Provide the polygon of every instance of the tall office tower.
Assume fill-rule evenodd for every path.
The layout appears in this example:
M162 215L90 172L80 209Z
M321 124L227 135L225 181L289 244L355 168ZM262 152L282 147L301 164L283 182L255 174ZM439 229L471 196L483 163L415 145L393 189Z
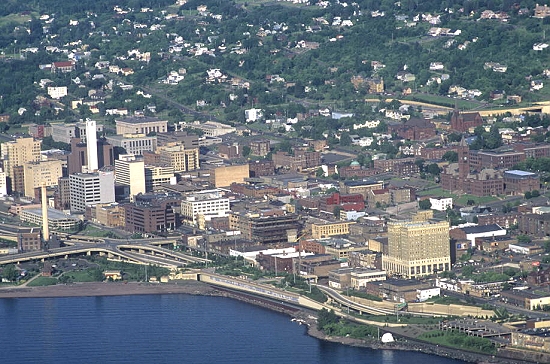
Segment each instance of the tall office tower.
M63 176L62 169L62 161L58 160L50 160L48 161L32 162L24 164L24 192L25 196L35 198L37 195L36 190L44 186L49 187L58 185L58 179Z
M6 174L0 167L0 197L3 197L7 195L7 185Z
M69 176L70 190L70 206L71 212L82 213L86 211L86 206L101 203L108 203L115 202L114 173L113 171L97 171L99 172L87 173L77 173Z
M23 193L24 192L23 169L23 164L30 162L39 162L41 158L40 152L41 148L41 141L30 137L26 138L18 138L13 141L5 142L1 144L1 154L3 161L4 173L5 171L8 182L8 193L15 191Z
M118 160L115 160L115 176L117 185L125 185L130 187L130 200L133 201L135 195L146 192L145 173L145 167L143 159L130 154L123 155L120 155Z
M382 268L391 274L408 278L416 278L451 269L450 254L449 223L445 221L443 222L436 222L424 221L418 222L400 221L400 222L388 222L388 254L382 256Z
M95 120L86 120L86 140L88 160L88 172L96 171L99 167L98 162L97 139L96 124Z

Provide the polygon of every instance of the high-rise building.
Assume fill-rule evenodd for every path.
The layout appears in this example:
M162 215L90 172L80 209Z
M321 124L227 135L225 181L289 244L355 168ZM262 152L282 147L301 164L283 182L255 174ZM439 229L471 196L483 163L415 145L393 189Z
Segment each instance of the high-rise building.
M59 178L57 187L54 194L54 205L55 209L60 210L70 210L70 180L68 176Z
M89 163L88 160L88 148L87 143L83 142L82 139L76 138L71 138L71 152L68 156L67 163L68 174L87 172ZM114 166L114 155L113 146L106 142L104 138L96 141L96 147L98 167L100 169L107 166Z
M62 169L62 162L59 160L52 160L50 161L45 161L25 163L24 166L24 192L25 196L34 198L36 194L36 189L44 186L49 187L58 185L58 179L63 176Z
M440 222L422 221L416 222L404 221L388 223L388 252L382 257L382 267L390 274L410 278L416 278L451 269L450 253L449 224L447 221Z
M143 159L130 154L123 155L120 155L118 160L115 161L115 170L116 184L129 186L130 192L130 200L132 200L135 195L146 192L145 173L145 167Z
M86 140L88 159L88 171L96 171L99 167L98 159L97 142L96 124L95 120L86 120Z
M6 174L0 167L0 197L3 197L7 195L7 185Z
M124 148L127 154L142 155L146 151L155 151L157 147L157 136L148 136L144 134L125 134L123 135L117 135L107 136L106 139L111 145L118 147Z
M16 173L23 174L14 169L20 166L19 170L25 163L32 162L38 162L41 158L40 154L41 146L41 140L35 140L31 137L26 138L18 138L13 141L5 142L1 144L1 154L3 162L4 171L8 180L8 186L11 186L11 191L8 188L8 193L17 189L14 188L14 177ZM19 189L16 191L23 193L24 191L24 182L19 183Z
M175 145L171 145L160 147L158 147L157 151L160 155L160 161L162 165L169 165L173 167L175 172L182 172L191 171L199 168L199 148L190 149L186 149L182 144L177 144Z
M155 166L145 165L145 186L147 192L152 192L158 187L163 184L171 184L175 185L177 183L176 178L174 174L174 168L171 166Z
M224 197L220 190L206 190L198 193L194 193L186 196L181 202L181 215L183 220L192 225L196 225L200 214L208 221L213 216L225 216L230 210L230 203L228 198Z
M114 171L97 171L99 172L85 173L77 173L69 176L70 190L70 208L72 212L84 213L87 205L90 205L100 203L108 203L115 202L114 175Z
M247 177L249 179L249 167L248 163L243 165L235 165L218 167L211 170L210 179L210 183L214 185L216 188L221 187L227 187L234 183L243 183Z

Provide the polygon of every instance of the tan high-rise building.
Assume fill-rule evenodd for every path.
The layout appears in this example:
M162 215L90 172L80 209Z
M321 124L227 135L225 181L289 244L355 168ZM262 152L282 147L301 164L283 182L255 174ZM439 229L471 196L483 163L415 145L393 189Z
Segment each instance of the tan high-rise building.
M32 162L36 162L40 161L41 140L35 140L31 137L19 138L14 141L5 142L1 144L1 154L3 161L4 171L11 184L13 190L14 185L14 181L13 181L15 173L14 168L23 166L25 163ZM17 192L24 192L23 189Z
M50 187L51 186L57 186L59 178L62 177L62 161L58 160L53 160L49 161L45 161L25 163L24 166L24 194L28 197L35 197L35 189L44 186Z
M214 185L216 188L223 187L227 187L234 183L243 183L247 177L249 179L249 167L248 163L243 165L237 165L217 167L217 168L211 170L210 179L210 183Z
M443 222L435 222L425 221L419 222L401 221L401 222L388 222L388 255L383 255L382 266L389 274L410 278L415 278L424 276L451 269L450 253L449 230L449 223L445 221Z
M187 149L186 150L183 144L170 143L169 145L158 147L157 152L160 156L160 163L163 165L168 165L173 167L175 172L184 172L199 169L199 148Z

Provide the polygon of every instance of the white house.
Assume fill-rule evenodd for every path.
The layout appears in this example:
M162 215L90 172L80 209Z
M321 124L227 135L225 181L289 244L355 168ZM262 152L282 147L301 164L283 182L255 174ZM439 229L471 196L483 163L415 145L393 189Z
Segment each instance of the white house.
M246 122L254 122L260 120L263 116L263 111L262 109L258 109L252 108L254 109L249 109L245 110L245 116Z
M439 211L445 211L449 208L450 208L452 209L453 205L453 199L449 197L450 198L431 198L429 199L431 204L431 209Z
M54 99L59 99L63 97L67 96L67 87L65 86L61 86L63 87L49 87L47 88L47 92L50 97Z
M441 290L438 286L433 288L421 289L417 289L417 301L419 302L423 302L431 298L435 297L440 296L441 292Z

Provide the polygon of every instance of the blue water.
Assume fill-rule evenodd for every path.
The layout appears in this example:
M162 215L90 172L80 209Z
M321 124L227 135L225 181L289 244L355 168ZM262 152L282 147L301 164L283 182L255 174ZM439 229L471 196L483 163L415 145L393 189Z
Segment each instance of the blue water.
M146 295L142 296L0 299L0 363L71 363L248 363L277 364L286 363L315 364L319 363L454 364L462 362L419 353L358 348L329 343L307 336L305 327L290 321L289 316L227 298L181 295Z

